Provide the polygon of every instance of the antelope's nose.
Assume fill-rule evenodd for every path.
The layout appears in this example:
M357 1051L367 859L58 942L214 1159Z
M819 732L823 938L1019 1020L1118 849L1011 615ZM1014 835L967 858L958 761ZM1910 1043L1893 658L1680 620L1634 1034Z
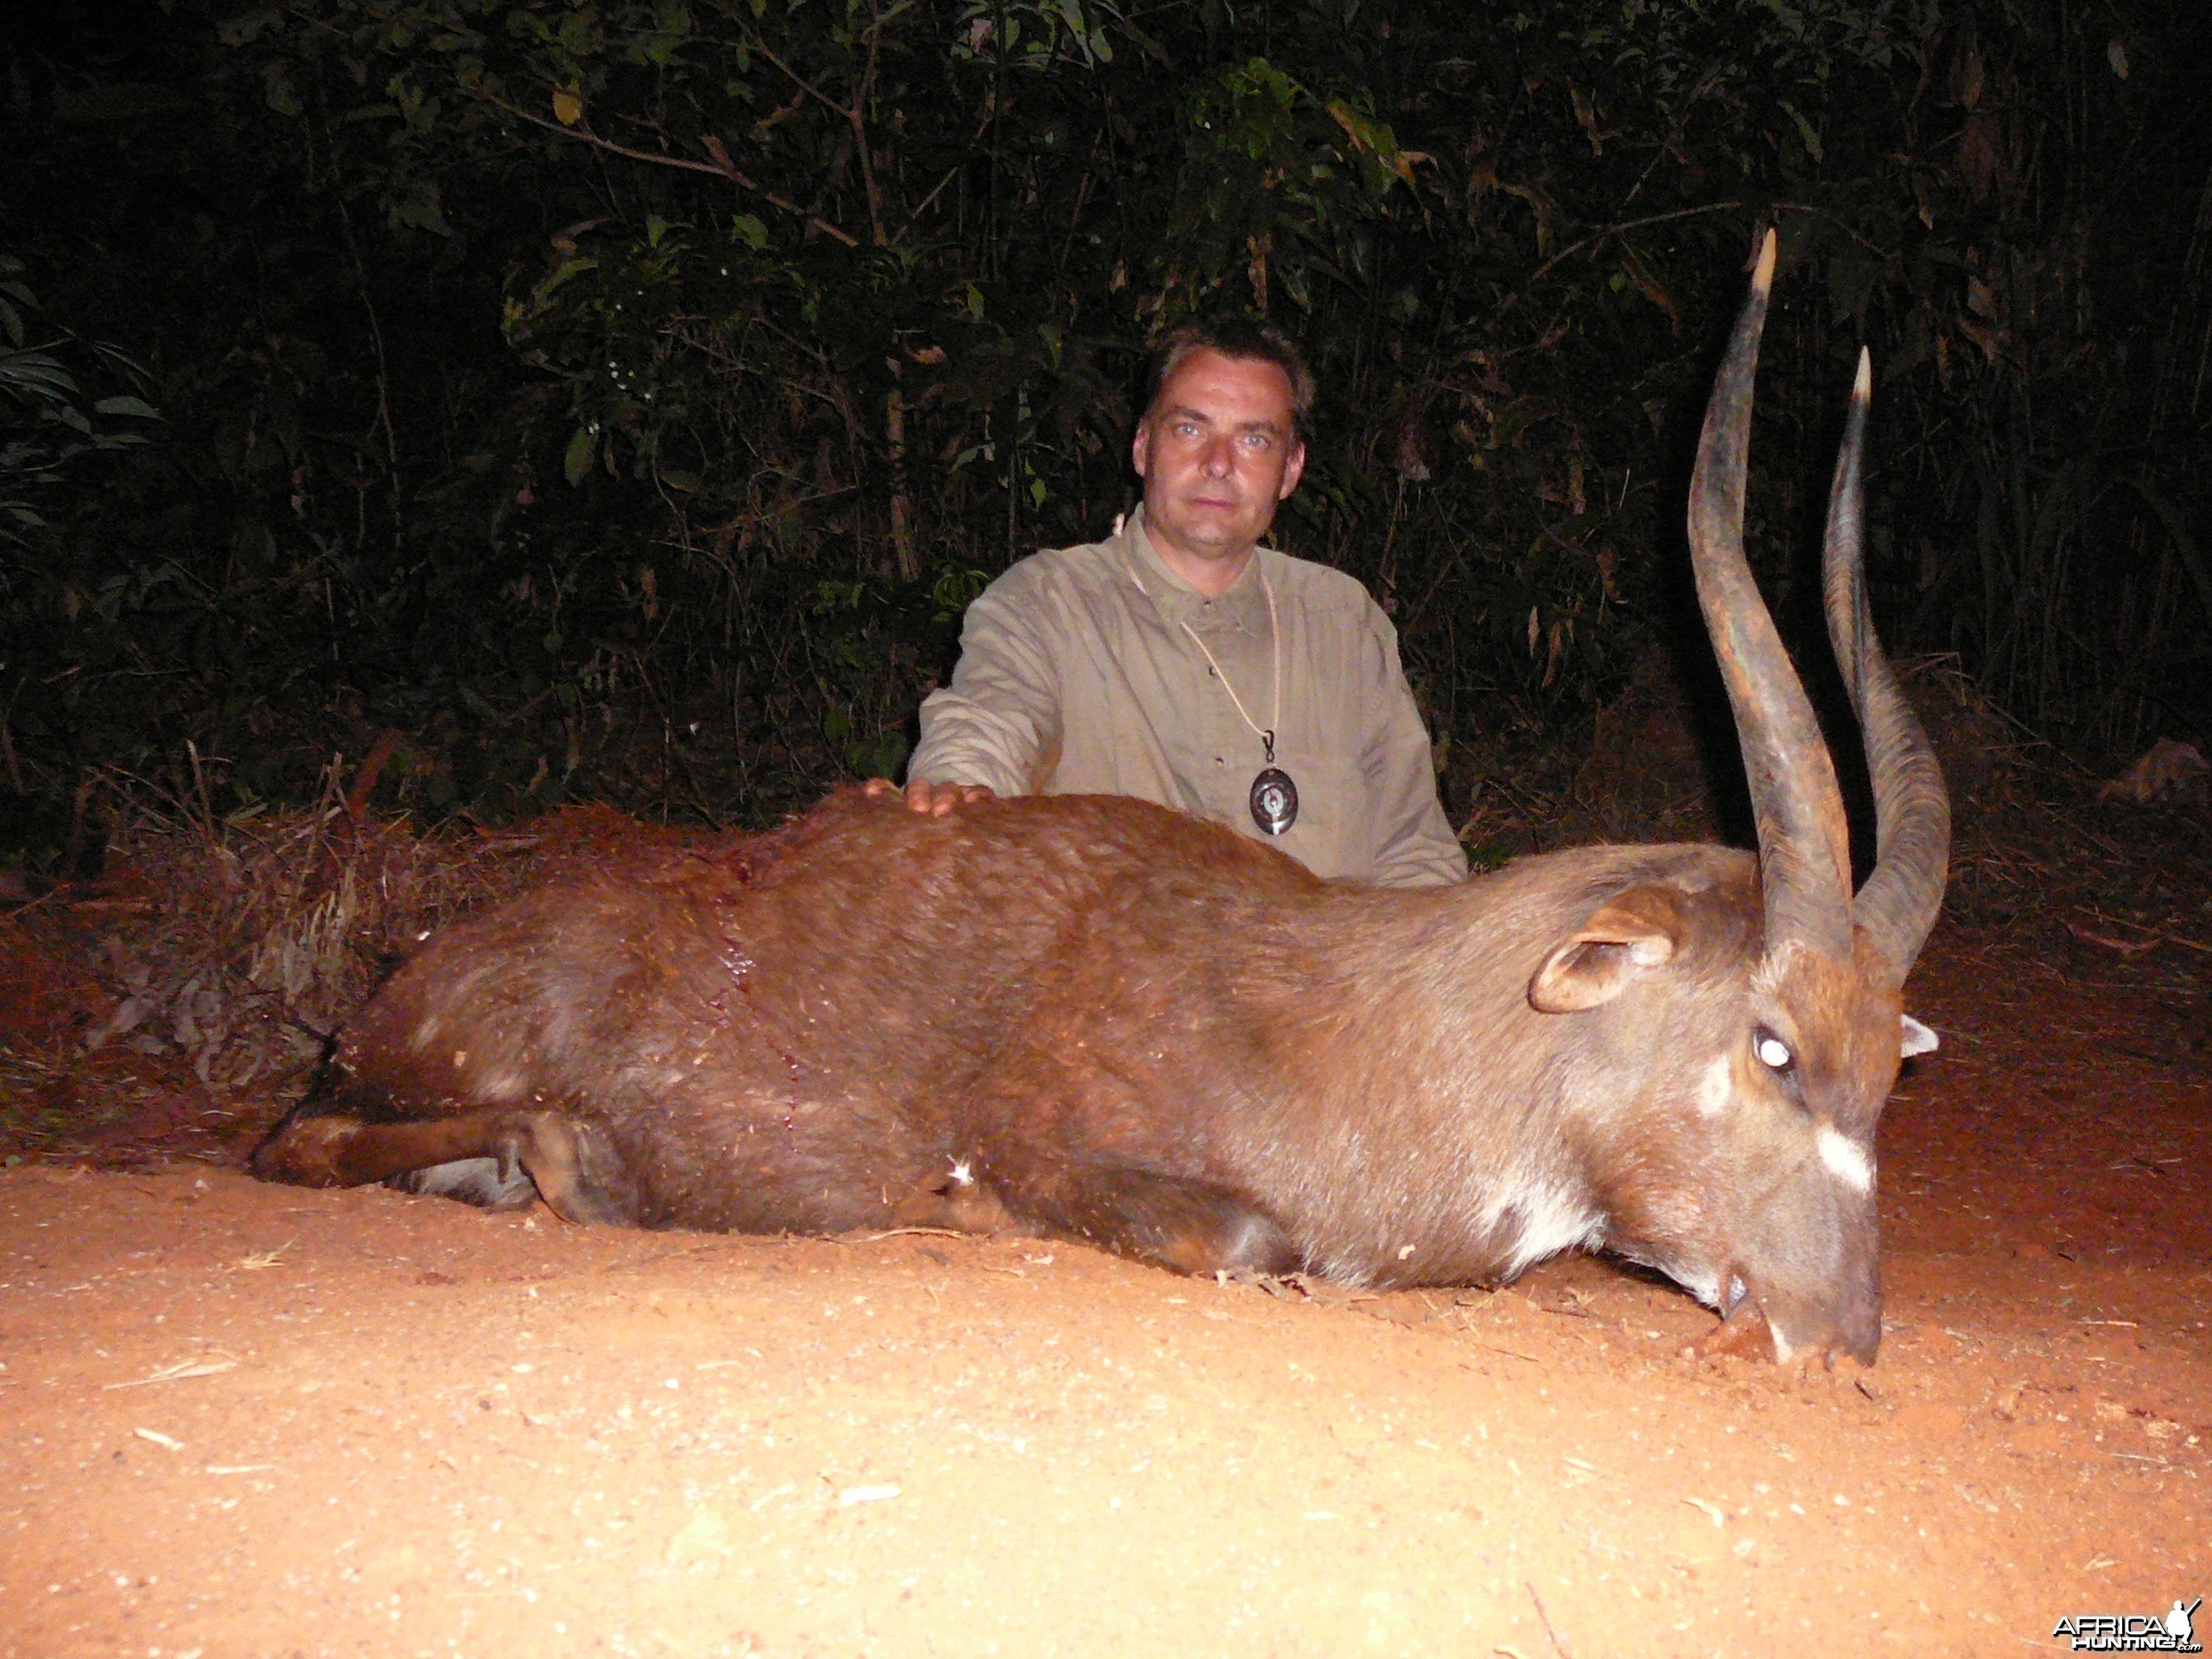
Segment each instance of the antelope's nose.
M1878 1299L1870 1303L1815 1310L1787 1310L1760 1305L1772 1341L1773 1357L1778 1363L1810 1357L1831 1361L1840 1355L1871 1367L1876 1361L1882 1335Z
M1802 1358L1847 1357L1868 1366L1874 1364L1881 1338L1879 1286L1870 1282L1796 1287L1768 1281L1739 1267L1724 1277L1720 1303L1725 1325L1732 1328L1764 1325L1775 1362L1785 1363ZM1751 1333L1746 1332L1727 1345L1750 1342Z

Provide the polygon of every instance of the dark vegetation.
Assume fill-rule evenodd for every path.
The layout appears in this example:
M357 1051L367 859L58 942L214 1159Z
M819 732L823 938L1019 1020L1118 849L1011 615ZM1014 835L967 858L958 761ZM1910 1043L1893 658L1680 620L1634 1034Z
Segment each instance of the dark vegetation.
M884 0L300 0L282 6L126 0L10 10L0 124L0 845L43 870L92 857L103 780L136 779L207 824L347 789L383 810L499 819L588 797L652 816L762 823L843 778L897 771L921 694L950 667L963 602L1014 556L1099 533L1133 494L1126 448L1142 340L1197 306L1262 310L1306 341L1325 387L1311 465L1281 540L1359 575L1390 607L1435 733L1454 821L1535 753L1587 747L1591 715L1672 648L1687 584L1676 528L1693 428L1756 227L1779 223L1783 261L1754 445L1754 556L1804 639L1806 565L1853 353L1870 343L1878 372L1871 569L1880 625L1902 653L1942 653L2007 715L2082 757L2125 754L2159 734L2203 741L2211 688L2212 123L2202 118L2212 16L2200 3L1580 3Z

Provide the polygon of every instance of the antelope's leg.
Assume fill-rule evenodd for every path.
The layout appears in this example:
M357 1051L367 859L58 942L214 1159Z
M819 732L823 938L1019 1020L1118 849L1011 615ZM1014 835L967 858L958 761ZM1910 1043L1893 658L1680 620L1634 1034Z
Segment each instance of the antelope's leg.
M1284 1274L1300 1268L1303 1255L1277 1222L1246 1197L1212 1184L1108 1161L1065 1165L1044 1180L1033 1179L1001 1189L1001 1200L1013 1213L1046 1233L1082 1240L1194 1276L1222 1272Z
M626 1221L617 1193L622 1184L612 1150L594 1130L556 1113L481 1110L450 1117L407 1122L370 1122L345 1112L292 1115L254 1153L250 1167L260 1178L308 1186L353 1186L405 1176L408 1190L490 1201L493 1208L512 1205L521 1193L515 1173L519 1169L558 1216L577 1224ZM490 1160L493 1170L462 1167Z
M535 1182L518 1163L489 1157L460 1160L393 1175L383 1183L387 1187L415 1195L442 1197L489 1211L500 1211L528 1209L540 1196Z
M1039 1230L1007 1208L997 1192L975 1181L965 1164L919 1184L893 1206L890 1222L893 1227L933 1228L979 1235L1020 1236L1033 1235Z

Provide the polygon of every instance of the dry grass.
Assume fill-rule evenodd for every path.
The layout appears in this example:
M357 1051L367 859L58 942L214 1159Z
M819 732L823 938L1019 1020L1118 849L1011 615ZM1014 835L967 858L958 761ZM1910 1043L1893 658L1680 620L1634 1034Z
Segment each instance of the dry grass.
M232 1091L295 1071L316 1058L326 1036L373 987L384 964L411 932L434 926L485 893L483 859L468 843L423 840L404 825L359 824L330 812L201 831L136 815L111 849L146 908L137 923L109 933L109 965L122 997L107 1020L87 1035L89 1051L118 1041L155 1054L169 1049L187 1056L201 1083Z
M516 834L421 834L410 824L353 817L335 798L315 812L223 822L118 782L109 791L109 876L94 891L61 889L17 908L0 923L0 945L13 1016L0 1026L0 1149L82 1151L105 1141L175 1138L193 1126L243 1132L272 1119L298 1096L336 1029L422 936L561 868L671 836L603 809L569 809Z

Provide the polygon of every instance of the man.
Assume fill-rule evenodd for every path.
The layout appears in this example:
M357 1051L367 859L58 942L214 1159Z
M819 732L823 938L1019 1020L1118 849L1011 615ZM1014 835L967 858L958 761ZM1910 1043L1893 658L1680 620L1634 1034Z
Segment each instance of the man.
M941 814L995 793L1120 793L1153 800L1271 841L1320 874L1406 886L1458 881L1466 867L1436 797L1429 742L1401 669L1395 629L1354 578L1259 545L1280 504L1297 486L1306 458L1300 425L1313 402L1313 378L1293 346L1270 327L1239 321L1185 327L1156 355L1150 401L1132 445L1143 504L1101 543L1035 554L1001 575L969 608L954 681L926 699L905 796L913 810Z

